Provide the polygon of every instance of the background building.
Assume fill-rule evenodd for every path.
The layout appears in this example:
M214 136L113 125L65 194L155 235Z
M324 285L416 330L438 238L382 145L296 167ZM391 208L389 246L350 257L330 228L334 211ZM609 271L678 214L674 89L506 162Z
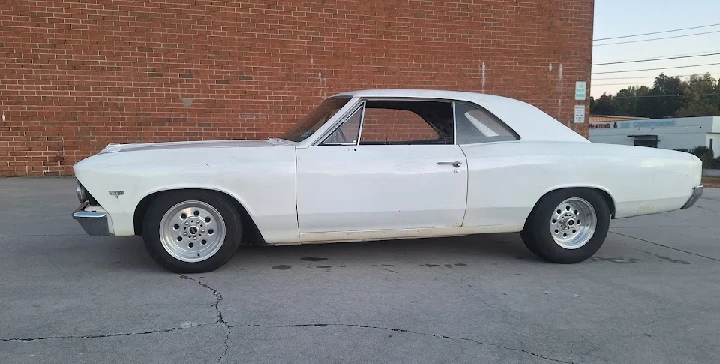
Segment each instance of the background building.
M342 91L365 88L434 88L487 92L521 99L537 106L587 136L587 122L574 123L574 105L588 105L588 100L575 101L575 82L590 80L594 0L542 0L512 1L482 0L434 1L408 0L335 0L292 2L259 0L245 1L178 0L168 1L7 1L0 8L0 110L6 117L0 124L0 175L71 175L73 164L112 142L118 143L233 138L264 138L277 135L327 96Z
M590 123L595 122L618 121L639 120L646 119L650 119L646 117L619 116L611 115L593 115L591 114L589 118Z
M694 147L705 146L713 150L716 159L720 154L720 116L708 116L706 117L698 117L663 119L648 119L590 122L589 138L591 142L654 147L658 148L691 151Z

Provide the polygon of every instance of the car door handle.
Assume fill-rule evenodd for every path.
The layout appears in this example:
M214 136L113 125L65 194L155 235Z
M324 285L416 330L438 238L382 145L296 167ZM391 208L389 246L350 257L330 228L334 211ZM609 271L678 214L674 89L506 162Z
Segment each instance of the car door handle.
M439 165L452 165L452 166L457 168L458 167L463 163L459 161L441 161L436 163Z

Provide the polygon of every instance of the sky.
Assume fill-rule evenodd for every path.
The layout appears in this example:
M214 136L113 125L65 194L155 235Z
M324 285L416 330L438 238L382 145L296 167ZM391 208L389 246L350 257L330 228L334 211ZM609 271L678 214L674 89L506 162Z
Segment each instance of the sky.
M710 73L716 80L720 75L720 0L595 0L592 82L590 92L592 96L597 98L604 93L611 94L629 86L652 85L654 78L662 72L669 76L682 76L687 79L685 75ZM678 59L608 65L599 65L599 63L704 54L719 53L714 55ZM656 34L616 39L599 40L603 38L619 37L650 32L663 32ZM667 32L672 29L701 27L696 29L690 29ZM701 66L674 69L670 67L700 65ZM662 70L640 71L640 69L667 68ZM607 44L629 41L640 41L626 44ZM677 36L709 32L710 33L683 37ZM673 39L649 40L668 37L679 37ZM606 73L615 71L632 71L619 73Z

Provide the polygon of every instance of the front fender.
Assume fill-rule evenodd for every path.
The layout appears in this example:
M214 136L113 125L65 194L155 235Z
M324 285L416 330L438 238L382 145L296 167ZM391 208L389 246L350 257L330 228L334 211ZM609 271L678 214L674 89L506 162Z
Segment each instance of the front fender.
M197 150L193 152L203 158L188 158L182 149L108 153L94 156L77 163L74 168L78 179L112 218L115 236L130 236L135 234L133 217L138 206L145 197L158 192L181 189L203 189L219 191L236 199L247 211L268 243L279 242L292 243L298 241L297 220L295 198L295 148L288 146L263 148L212 148Z

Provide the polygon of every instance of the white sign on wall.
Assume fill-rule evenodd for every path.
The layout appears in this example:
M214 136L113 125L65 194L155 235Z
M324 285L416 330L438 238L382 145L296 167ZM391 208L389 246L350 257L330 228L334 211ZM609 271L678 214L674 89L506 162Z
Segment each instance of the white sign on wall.
M575 87L575 100L582 101L586 100L587 96L586 82L584 81L577 81Z
M575 105L574 110L574 123L584 123L585 119L585 105Z

